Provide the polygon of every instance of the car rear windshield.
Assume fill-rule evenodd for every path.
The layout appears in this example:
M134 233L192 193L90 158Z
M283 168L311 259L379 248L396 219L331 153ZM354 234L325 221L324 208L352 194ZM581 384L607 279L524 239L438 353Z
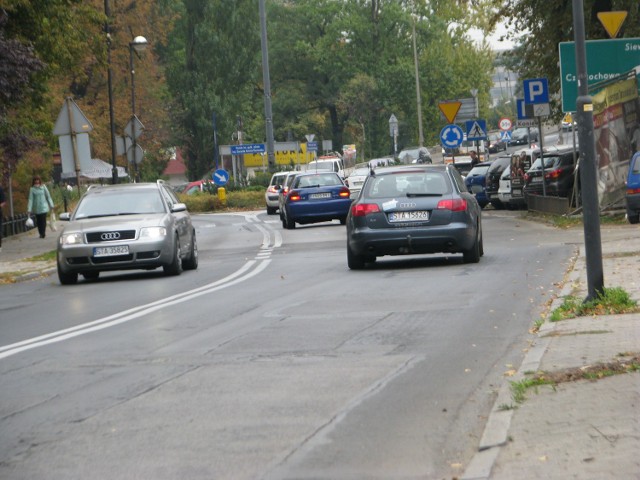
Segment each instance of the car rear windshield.
M544 169L551 169L555 168L560 164L561 156L544 156ZM531 166L530 170L541 170L541 158L537 158Z
M489 166L488 171L489 173L496 172L500 172L504 170L510 163L511 159L510 157L501 157L497 159Z
M124 191L117 189L91 193L85 196L79 204L74 215L75 220L86 218L93 218L105 216L111 216L141 214L166 213L165 206L162 200L160 192L154 189L145 189Z
M469 171L468 176L480 176L484 175L488 172L489 166L490 165L485 165L481 166L477 166L473 168Z
M427 196L431 195L438 196L449 192L449 185L447 178L443 172L408 171L410 172L400 172L372 177L368 183L367 197L376 198L384 198L398 196L419 196L423 195Z
M310 187L331 186L341 185L342 183L339 177L335 174L331 173L332 174L327 174L305 175L297 177L294 183L293 188L306 188Z

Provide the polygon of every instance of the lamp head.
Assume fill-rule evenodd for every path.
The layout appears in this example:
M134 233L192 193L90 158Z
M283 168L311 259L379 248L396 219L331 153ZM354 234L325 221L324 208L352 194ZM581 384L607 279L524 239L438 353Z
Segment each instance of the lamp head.
M148 44L148 43L145 37L141 36L136 36L130 44L131 48L132 47L139 53L143 52L146 48Z

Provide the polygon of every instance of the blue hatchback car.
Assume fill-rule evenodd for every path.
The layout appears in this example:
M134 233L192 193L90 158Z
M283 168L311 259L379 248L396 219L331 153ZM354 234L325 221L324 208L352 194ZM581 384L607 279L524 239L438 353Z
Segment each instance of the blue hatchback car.
M351 204L350 191L337 173L332 172L303 173L296 175L284 200L284 208L282 208L282 227L288 229L295 229L296 223L305 224L329 221L337 218L344 226Z
M487 174L492 162L484 162L476 164L465 177L465 184L469 192L475 195L477 201L481 208L483 208L490 202L486 190L486 184Z
M640 220L640 152L636 152L633 156L630 162L625 195L627 217L630 224L637 224Z

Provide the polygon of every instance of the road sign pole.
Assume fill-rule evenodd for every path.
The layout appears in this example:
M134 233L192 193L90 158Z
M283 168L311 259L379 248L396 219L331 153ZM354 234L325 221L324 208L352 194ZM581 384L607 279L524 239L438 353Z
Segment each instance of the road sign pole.
M580 173L582 194L583 216L588 295L585 301L595 300L598 296L604 292L604 280L602 260L602 251L599 212L599 200L597 186L595 147L592 98L588 95L588 85L584 20L583 0L572 0L575 40L575 48L578 91L579 96L576 101L576 107L578 131L578 141L580 152Z

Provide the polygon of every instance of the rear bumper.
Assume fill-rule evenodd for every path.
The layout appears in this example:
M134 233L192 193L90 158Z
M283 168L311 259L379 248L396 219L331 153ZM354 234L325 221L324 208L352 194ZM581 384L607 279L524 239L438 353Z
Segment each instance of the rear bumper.
M350 198L332 200L321 204L315 204L312 202L287 203L287 217L298 223L312 223L332 220L333 219L342 219L347 217L352 201Z
M476 237L476 229L463 223L454 223L444 226L435 226L418 230L409 228L385 229L356 228L348 232L348 240L349 246L353 252L359 255L376 255L374 256L437 253L459 253L472 247Z

